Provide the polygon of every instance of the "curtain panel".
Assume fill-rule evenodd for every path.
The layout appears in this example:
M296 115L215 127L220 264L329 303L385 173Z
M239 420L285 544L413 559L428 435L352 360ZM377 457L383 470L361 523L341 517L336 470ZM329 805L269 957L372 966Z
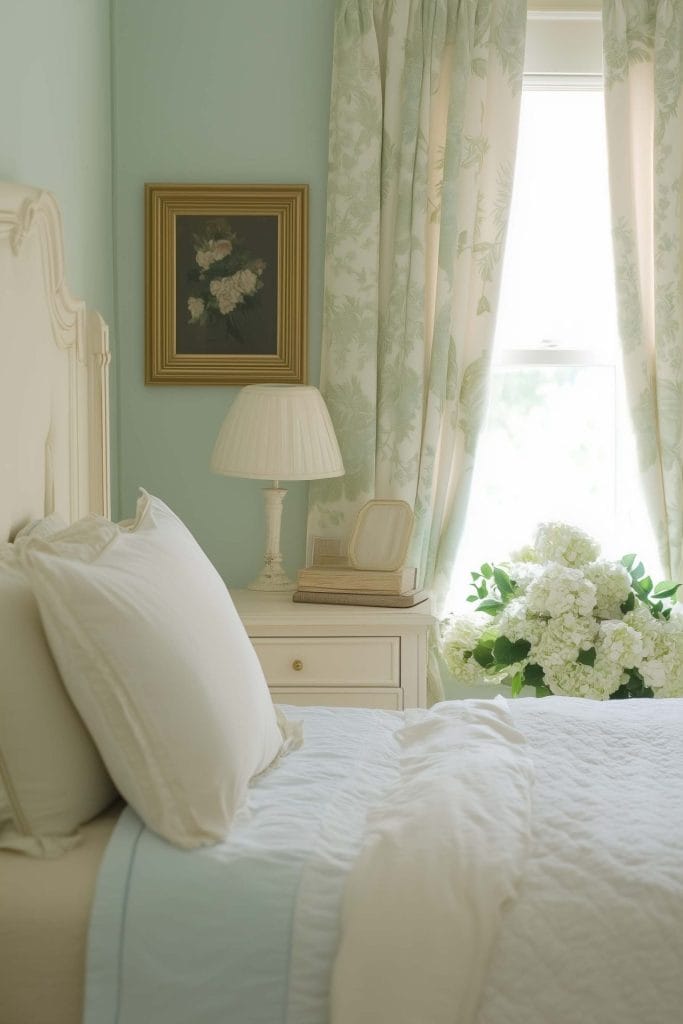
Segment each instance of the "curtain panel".
M618 311L629 405L636 433L643 485L666 573L677 581L683 579L683 342L681 254L681 192L683 180L683 3L679 0L604 0L603 15L605 96Z
M332 82L321 388L331 413L345 463L346 476L311 485L309 536L348 536L359 507L370 498L402 498L415 508L416 522L411 553L421 584L432 589L440 614L464 520L477 437L483 416L505 235L509 213L523 71L526 18L526 0L341 0L337 9ZM433 699L441 694L435 661L431 661L430 684Z

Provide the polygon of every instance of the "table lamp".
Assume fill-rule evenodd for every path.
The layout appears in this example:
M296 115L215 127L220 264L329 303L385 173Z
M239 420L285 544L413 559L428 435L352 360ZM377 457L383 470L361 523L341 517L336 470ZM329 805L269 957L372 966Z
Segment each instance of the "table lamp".
M293 591L296 585L283 571L280 547L280 531L283 501L287 491L279 486L279 481L313 480L344 475L343 462L328 410L318 389L312 386L288 385L251 385L243 388L226 415L216 441L211 460L211 470L216 473L247 478L273 480L272 486L263 489L266 517L266 548L264 565L258 577L249 585L249 589L265 591Z

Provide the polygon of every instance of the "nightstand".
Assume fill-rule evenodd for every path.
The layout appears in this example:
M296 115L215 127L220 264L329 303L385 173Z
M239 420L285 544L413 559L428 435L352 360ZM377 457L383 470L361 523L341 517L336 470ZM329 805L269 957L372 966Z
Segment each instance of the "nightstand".
M291 593L269 593L235 589L230 593L258 655L275 702L303 705L356 706L397 710L427 705L427 633L434 620L427 602L409 609L293 603Z

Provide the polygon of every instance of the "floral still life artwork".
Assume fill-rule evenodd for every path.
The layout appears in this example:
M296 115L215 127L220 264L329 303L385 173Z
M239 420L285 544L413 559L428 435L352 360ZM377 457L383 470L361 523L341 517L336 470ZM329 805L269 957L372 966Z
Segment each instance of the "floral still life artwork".
M252 217L238 216L231 217L183 216L177 218L176 311L177 353L274 354L277 350L277 218L273 216Z
M145 188L145 383L152 385L238 385L260 383L302 384L307 376L308 246L308 185L298 184L277 185L261 184L245 185L146 183Z
M526 685L535 688L537 697L553 694L602 700L630 698L683 696L683 615L674 603L680 585L669 580L655 585L634 553L626 555L618 563L601 559L599 546L585 532L562 523L540 524L533 545L512 554L508 562L498 565L485 563L471 575L473 592L467 599L474 607L472 615L453 616L442 624L444 657L457 682L507 684L516 697Z

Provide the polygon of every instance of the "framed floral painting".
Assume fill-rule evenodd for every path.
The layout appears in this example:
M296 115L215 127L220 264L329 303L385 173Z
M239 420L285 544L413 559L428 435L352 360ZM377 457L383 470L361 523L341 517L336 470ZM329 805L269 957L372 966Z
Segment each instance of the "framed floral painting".
M145 185L146 249L146 384L206 384L305 383L307 360L307 225L308 187L304 185L195 185L151 184Z

